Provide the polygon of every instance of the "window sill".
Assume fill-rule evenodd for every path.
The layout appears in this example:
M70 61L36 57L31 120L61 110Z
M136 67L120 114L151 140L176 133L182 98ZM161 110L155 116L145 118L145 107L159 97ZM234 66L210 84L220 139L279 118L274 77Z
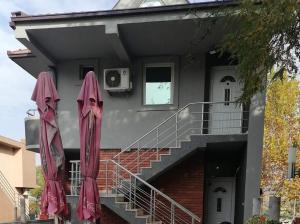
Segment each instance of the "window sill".
M136 111L139 112L156 111L176 111L178 110L178 106L172 105L151 105L147 106L146 105L142 106L139 110Z

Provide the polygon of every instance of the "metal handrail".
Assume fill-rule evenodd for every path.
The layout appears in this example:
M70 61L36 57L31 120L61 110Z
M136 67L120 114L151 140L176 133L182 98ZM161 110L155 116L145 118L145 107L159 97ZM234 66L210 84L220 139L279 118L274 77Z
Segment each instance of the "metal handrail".
M36 109L28 109L26 112L26 113L28 116L29 117L35 117L38 112L38 110Z
M165 211L157 211L161 213L172 212L161 200L162 199L166 200L166 202L170 203L171 207L177 208L189 217L191 218L192 222L188 222L182 220L181 223L201 223L201 218L181 205L177 202L156 188L121 165L116 162L112 160L100 160L100 163L105 163L106 169L102 171L105 172L105 190L106 194L109 194L110 190L116 190L123 194L130 202L129 194L133 194L131 188L135 188L136 191L140 191L144 195L145 195L160 204ZM78 184L78 186L71 186L74 187L79 188L79 185L82 179L80 172L79 166L80 162L79 160L72 160L71 163L77 165L76 172L71 170L71 182L76 181ZM145 187L149 189L151 193L150 194L141 188L138 188L136 182L139 181L141 185L138 185ZM137 194L131 196L134 197L140 197L139 199L145 203L152 203L146 200ZM139 202L135 202L136 205L144 210L147 209ZM113 174L110 178L113 180L109 183L108 179L108 174L106 174L111 171ZM177 219L184 219L179 217L179 213L173 216ZM131 186L122 185L120 188L120 184L125 182ZM133 186L131 180L135 179L135 186ZM114 167L112 167L108 168L109 162ZM126 174L126 178L122 176L122 172ZM155 199L152 198L152 194L156 195ZM156 198L159 197L160 201ZM73 193L72 195L77 195ZM149 204L150 207L153 206Z
M15 207L19 209L21 208L20 201L21 194L14 189L10 184L2 172L0 170L0 188L2 188L8 197L11 202L14 206ZM29 218L29 203L26 203L25 206L25 214L28 220Z
M115 159L121 154L129 149L134 145L151 133L156 130L163 125L176 116L187 108L192 105L201 104L205 105L218 104L222 104L227 103L231 104L233 103L237 104L237 102L235 101L231 101L227 102L223 101L217 102L204 102L201 101L197 102L193 102L189 103L177 111L173 114L157 125L145 134L136 140L128 146L123 148L122 146L121 151L114 156L113 159Z
M143 157L146 156L148 160L152 157L156 156L156 160L159 160L161 149L179 148L182 141L190 139L190 136L194 134L206 135L235 134L243 134L247 132L248 122L248 111L245 110L242 105L232 101L228 102L193 102L188 104L170 116L143 135L128 146L123 148L111 159L127 168L132 167L129 169L138 175L143 167L143 162L149 162ZM223 105L224 104L228 106L231 105L238 107L238 111L231 106L224 110L217 105ZM143 152L145 149L156 149L156 151L149 151L149 156L147 152ZM129 151L134 150L132 154L122 154ZM135 155L134 158L131 156Z
M200 218L196 215L181 205L165 194L157 189L153 186L149 184L149 183L145 181L141 178L131 172L124 167L112 160L108 160L113 163L120 168L125 171L136 179L138 180L144 185L148 187L152 190L154 191L161 196L170 202L178 208L185 212L185 213L189 215L199 222L201 222L201 218Z
M15 191L11 186L7 179L6 179L4 175L0 170L0 185L2 189L6 192L6 194L14 205L17 205L17 196Z

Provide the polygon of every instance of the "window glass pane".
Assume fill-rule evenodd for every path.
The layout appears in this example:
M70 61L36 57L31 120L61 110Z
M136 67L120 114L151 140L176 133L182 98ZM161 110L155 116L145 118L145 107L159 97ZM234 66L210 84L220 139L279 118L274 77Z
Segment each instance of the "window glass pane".
M145 104L148 105L171 104L171 100L172 78L172 74L171 67L147 67L145 77L146 75L145 97Z
M217 198L217 212L222 212L222 198Z
M229 102L230 100L230 89L225 89L224 100L225 102ZM229 105L229 103L225 103L225 105Z
M82 80L84 79L86 74L90 71L94 71L94 69L95 71L94 66L86 65L81 65L80 68L79 79Z

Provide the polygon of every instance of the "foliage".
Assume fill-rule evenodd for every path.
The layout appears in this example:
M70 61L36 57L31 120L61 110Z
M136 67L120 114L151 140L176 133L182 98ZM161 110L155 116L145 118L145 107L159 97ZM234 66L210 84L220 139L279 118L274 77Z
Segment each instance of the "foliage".
M266 224L281 224L281 222L273 220L268 220L267 219Z
M39 166L40 167L36 167L36 181L38 186L30 191L30 195L32 198L30 201L29 209L31 214L38 214L39 212L39 203L44 186L44 178L43 176L41 167Z
M30 195L33 197L37 198L38 200L41 196L41 194L43 190L44 184L44 180L42 172L41 167L36 167L36 181L38 186L30 191Z
M252 217L248 220L247 220L246 224L280 224L280 222L273 220L266 219L268 218L264 216L257 216L257 215Z
M299 81L290 79L285 72L282 79L273 82L268 86L266 107L265 110L264 138L263 159L262 180L261 185L264 193L274 193L278 196L282 197L283 208L288 210L291 206L291 200L300 198L300 178L296 178L292 180L287 180L288 154L288 148L292 146L295 143L300 143L300 117L299 110L300 94ZM297 164L300 165L300 148L297 149Z
M248 102L255 93L265 90L266 86L267 76L275 67L277 71L273 73L270 82L283 78L284 71L286 70L291 74L297 74L297 64L300 58L300 40L299 36L300 30L300 0L238 0L238 4L234 7L229 8L225 7L213 13L222 16L222 21L228 20L227 27L237 27L237 29L227 31L227 34L219 48L221 52L230 52L232 56L232 60L238 60L238 68L241 80L244 84L243 93L239 101Z
M246 224L265 224L267 219L266 218L265 216L254 216L252 217L248 220L247 220Z
M299 82L295 80L290 80L285 73L283 77L282 81L278 80L274 82L268 87L266 108L265 111L264 141L263 160L262 186L265 191L271 191L277 193L278 195L282 195L282 191L284 187L288 187L292 190L289 182L285 182L287 171L287 159L288 149L294 142L299 141L300 137L299 131L300 127L300 118L297 110L300 97ZM294 183L299 182L297 178L292 182ZM298 155L298 159L300 159L300 155Z

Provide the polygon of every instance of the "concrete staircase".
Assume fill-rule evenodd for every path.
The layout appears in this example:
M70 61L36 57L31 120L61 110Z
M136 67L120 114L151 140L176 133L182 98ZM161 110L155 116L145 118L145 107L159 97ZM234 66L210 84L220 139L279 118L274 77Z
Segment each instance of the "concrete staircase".
M201 223L201 219L190 211L160 191L150 184L112 160L106 161L106 167L110 167L107 173L113 173L113 176L107 178L107 184L103 193L101 193L101 203L113 211L129 223L134 224L145 224L182 223L199 224Z

